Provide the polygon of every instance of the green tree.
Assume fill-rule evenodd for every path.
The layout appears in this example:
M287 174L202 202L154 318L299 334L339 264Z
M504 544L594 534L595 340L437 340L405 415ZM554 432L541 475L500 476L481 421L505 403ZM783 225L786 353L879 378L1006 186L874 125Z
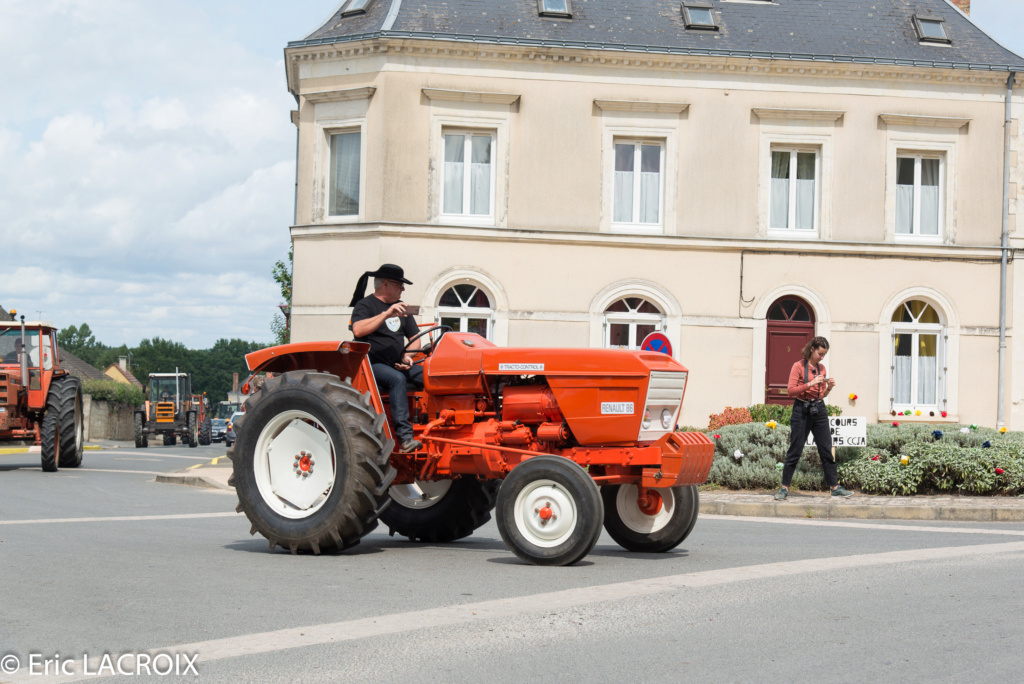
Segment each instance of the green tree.
M272 270L272 276L279 286L287 315L281 313L275 314L270 326L276 344L287 344L290 339L290 313L292 294L292 283L294 246L289 249L287 265L284 261L277 261Z
M58 331L57 340L60 348L66 350L92 365L97 365L101 355L107 350L106 346L96 340L88 324L83 322L80 326L71 325Z

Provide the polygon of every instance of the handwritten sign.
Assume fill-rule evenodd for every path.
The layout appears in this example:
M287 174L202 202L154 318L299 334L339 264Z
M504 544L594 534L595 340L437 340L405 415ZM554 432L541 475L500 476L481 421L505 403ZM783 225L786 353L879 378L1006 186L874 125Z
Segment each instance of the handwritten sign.
M835 416L829 418L832 441L834 447L853 446L866 446L866 418L851 416ZM814 446L813 434L809 434L807 445Z

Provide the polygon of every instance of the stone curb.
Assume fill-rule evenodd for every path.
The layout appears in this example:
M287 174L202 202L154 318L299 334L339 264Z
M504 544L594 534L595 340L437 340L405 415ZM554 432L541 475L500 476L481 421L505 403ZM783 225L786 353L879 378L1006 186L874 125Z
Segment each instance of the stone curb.
M221 483L212 478L199 474L190 472L188 473L172 473L160 474L156 476L156 482L161 483L175 484L233 491L234 488Z
M838 503L834 504L808 503L804 504L767 502L763 503L743 502L703 501L700 505L700 512L704 514L767 517L834 519L839 518L881 520L924 520L978 522L1024 522L1024 507L1007 508L1003 507L978 506L887 506L883 504L867 505L852 503Z

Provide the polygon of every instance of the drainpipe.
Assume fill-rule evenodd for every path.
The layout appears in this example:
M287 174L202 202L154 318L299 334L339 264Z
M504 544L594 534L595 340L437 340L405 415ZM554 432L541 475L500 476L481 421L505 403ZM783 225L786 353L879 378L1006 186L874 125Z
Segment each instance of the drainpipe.
M21 327L21 340L22 344L21 359L21 382L27 391L29 387L28 368L28 347L26 343L25 316L23 313L20 317Z
M1011 71L1008 78L1005 100L1004 146L1003 193L1003 203L1001 247L1000 294L1000 331L999 335L998 374L997 429L1005 426L1004 409L1006 327L1007 277L1010 164L1011 128L1011 112L1013 85L1016 73Z

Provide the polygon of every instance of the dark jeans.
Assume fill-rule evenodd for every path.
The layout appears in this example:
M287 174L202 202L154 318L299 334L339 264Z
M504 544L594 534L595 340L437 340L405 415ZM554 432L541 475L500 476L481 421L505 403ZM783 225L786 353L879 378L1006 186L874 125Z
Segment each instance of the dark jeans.
M404 442L413 438L413 430L409 418L409 411L407 398L410 384L417 388L423 388L423 371L422 366L414 365L408 370L402 371L384 364L373 363L372 369L379 389L390 396L390 409L393 422L392 428L399 446Z
M788 489L807 440L809 432L813 433L815 442L823 467L826 484L831 488L838 484L837 466L832 453L832 444L827 411L823 402L817 402L818 408L816 417L810 414L811 403L795 399L791 422L791 442L787 453L782 476L782 484Z

